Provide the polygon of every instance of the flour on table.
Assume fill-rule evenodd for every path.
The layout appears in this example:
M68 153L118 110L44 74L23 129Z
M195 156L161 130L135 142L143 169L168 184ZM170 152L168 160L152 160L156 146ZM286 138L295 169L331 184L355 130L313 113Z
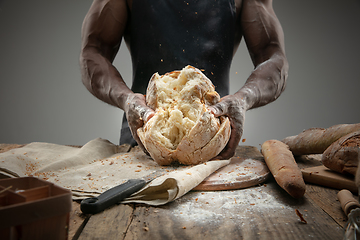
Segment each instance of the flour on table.
M291 207L287 206L280 202L272 195L266 191L262 191L267 185L262 185L263 186L232 191L221 191L190 192L182 198L176 200L175 208L171 210L175 218L183 218L190 221L205 222L221 221L226 218L246 218L252 211L255 208L262 211L276 211ZM241 212L234 212L233 209L239 209L239 204L243 211Z

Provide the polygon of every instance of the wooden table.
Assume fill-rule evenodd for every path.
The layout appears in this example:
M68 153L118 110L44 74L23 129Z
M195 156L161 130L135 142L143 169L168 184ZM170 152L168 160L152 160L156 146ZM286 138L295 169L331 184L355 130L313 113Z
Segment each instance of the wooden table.
M306 195L300 199L294 199L278 186L273 178L262 184L251 188L228 191L191 191L179 199L166 205L155 207L142 204L120 204L112 207L99 214L91 215L82 215L79 202L73 201L73 209L70 216L69 239L202 239L327 239L342 239L347 218L342 211L336 196L338 190L307 184ZM301 168L320 165L318 156L303 156L296 159ZM0 144L0 153L15 147L21 147L21 145ZM302 214L307 223L301 221L295 210L297 210ZM129 151L137 150L128 148Z

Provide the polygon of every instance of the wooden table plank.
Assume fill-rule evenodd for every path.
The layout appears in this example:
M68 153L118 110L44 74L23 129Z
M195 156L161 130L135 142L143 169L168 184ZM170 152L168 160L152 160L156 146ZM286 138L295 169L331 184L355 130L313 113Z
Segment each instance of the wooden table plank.
M73 201L72 207L72 211L70 213L69 228L68 239L77 239L77 238L80 234L87 221L90 216L91 215L86 215L81 212L80 207L80 203L76 201Z
M345 226L347 221L347 217L343 211L342 211L340 203L337 198L337 194L339 190L324 187L310 184L307 184L307 188L306 195L314 201L314 203L324 210L330 216L341 226L343 227Z
M248 189L232 191L202 192L191 192L176 201L160 207L151 207L144 205L138 205L135 209L133 219L126 234L125 239L203 239L207 237L213 239L326 239L342 239L342 228L335 222L310 199L306 197L299 199L291 199L274 181L268 184ZM307 221L307 224L302 223L296 214L295 209L299 210Z
M97 239L123 239L128 230L129 225L132 221L133 209L132 205L127 204L127 205L120 204L112 207L100 213L91 216L83 230L78 239L80 240Z

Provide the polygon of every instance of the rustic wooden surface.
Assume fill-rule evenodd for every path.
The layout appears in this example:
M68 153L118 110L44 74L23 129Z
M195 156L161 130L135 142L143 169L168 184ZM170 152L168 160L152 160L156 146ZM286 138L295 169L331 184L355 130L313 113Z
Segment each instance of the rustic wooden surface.
M278 186L272 177L263 184L250 188L227 191L192 191L175 201L164 206L154 207L142 204L120 204L112 207L99 214L91 215L85 215L81 213L79 202L74 201L70 216L69 239L208 239L338 239L342 239L344 227L347 219L341 208L336 196L338 190L311 184L307 184L307 190L305 196L300 199L294 199ZM319 156L303 156L296 159L300 168L320 165ZM24 145L0 144L0 153L16 147L20 147ZM139 151L125 146L118 151ZM295 210L302 214L307 223L302 222Z
M194 191L167 205L159 207L153 207L141 204L131 205L117 205L99 214L91 216L78 239L203 239L342 239L342 229L340 225L318 206L314 200L308 196L301 199L292 199L272 181L264 185L248 189L230 191L204 192ZM296 214L295 209L302 213L307 223L303 223ZM259 201L260 196L272 201L266 203ZM248 193L247 197L241 196Z

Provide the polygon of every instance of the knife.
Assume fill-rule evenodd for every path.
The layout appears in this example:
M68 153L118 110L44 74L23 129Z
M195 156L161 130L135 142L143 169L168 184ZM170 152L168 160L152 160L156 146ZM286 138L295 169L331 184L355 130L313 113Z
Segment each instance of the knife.
M163 170L158 170L151 173L143 177L136 179L130 179L123 183L108 190L101 194L97 197L93 197L84 199L81 202L80 208L83 213L88 214L95 214L101 212L107 208L122 201L124 199L143 188L147 183L160 176L167 172L164 168Z

